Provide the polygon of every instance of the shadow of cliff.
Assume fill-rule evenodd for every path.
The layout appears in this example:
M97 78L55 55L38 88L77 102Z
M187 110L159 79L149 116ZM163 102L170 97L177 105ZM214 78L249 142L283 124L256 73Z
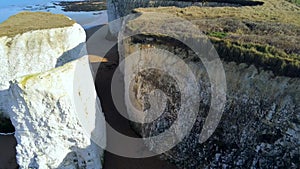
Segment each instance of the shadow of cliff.
M16 147L17 143L15 137L12 135L0 135L0 169L15 169L19 168L17 163L16 160Z
M62 54L57 60L55 67L63 66L65 64L69 62L73 61L82 57L87 54L86 48L86 44L85 43L81 43L75 47L74 48L67 51Z
M8 114L9 108L10 106L8 101L9 96L9 92L8 89L6 90L0 90L0 96L1 100L0 105L0 148L0 169L8 169L19 168L16 158L16 148L17 142L15 137L14 136L15 129L10 119Z
M98 96L101 102L101 106L104 113L105 119L108 124L118 132L127 136L131 137L140 138L140 136L131 128L130 124L130 120L127 119L120 114L114 104L114 101L112 97L111 89L112 78L116 70L118 65L111 65L101 64L99 65L95 81L95 85ZM131 158L119 156L108 151L104 151L104 163L103 168L106 169L155 169L178 169L175 165L168 162L160 159L159 155L146 158ZM119 59L118 46L116 45L110 49L108 53L104 57L111 63L119 63ZM122 98L122 103L118 103L118 106L126 107L125 102L125 98L124 94L125 90L124 77L120 77L120 89L116 89L121 91L119 97ZM107 131L106 135L107 137L107 147L112 147L116 145L123 140L116 140L114 134ZM120 147L125 150L129 147ZM124 107L123 110L127 110Z

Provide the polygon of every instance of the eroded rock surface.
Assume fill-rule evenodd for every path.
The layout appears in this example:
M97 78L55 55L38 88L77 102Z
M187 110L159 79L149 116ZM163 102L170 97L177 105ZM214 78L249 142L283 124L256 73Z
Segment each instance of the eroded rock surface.
M0 43L0 62L1 66L0 83L0 112L3 112L5 116L9 116L15 128L15 137L17 141L16 151L17 155L17 162L20 168L57 168L74 169L78 168L97 169L102 168L101 159L103 159L103 148L106 144L105 123L104 116L101 109L100 102L96 94L94 83L88 59L84 45L86 37L82 27L63 15L56 15L48 13L37 13L25 12L12 17L0 25L1 30ZM91 140L91 136L96 139L98 140Z
M300 82L299 78L293 78L281 76L276 76L271 72L255 66L242 63L227 62L223 61L223 66L226 74L227 90L227 99L224 112L221 120L213 134L206 142L200 144L199 137L202 130L210 108L211 94L211 83L204 67L197 55L192 51L182 45L174 44L174 42L167 41L161 37L153 35L147 38L136 36L129 38L123 45L125 52L124 59L136 52L140 64L135 64L133 68L125 61L124 72L132 69L141 70L130 79L125 76L125 88L128 89L127 94L133 96L126 100L147 113L152 106L167 104L161 116L153 122L140 125L135 123L132 127L144 137L155 136L165 132L174 122L178 116L178 112L183 104L190 104L180 99L181 92L178 87L178 82L171 76L172 72L147 69L147 71L142 63L152 59L151 53L146 57L139 56L146 52L150 48L153 50L165 50L177 55L190 66L199 83L200 93L199 91L200 101L199 113L193 128L189 135L180 143L174 148L164 153L163 157L183 168L297 168L300 164L299 160L300 154L300 118L299 114L300 110L299 104L300 92L299 88ZM160 99L152 101L148 99L152 92L159 89L164 92L168 99L163 104ZM156 142L146 142L150 149L161 145ZM182 67L175 67L175 72ZM165 63L163 59L160 59L161 64ZM181 125L189 125L188 122ZM131 113L131 109L127 110Z
M63 15L56 15L48 13L44 13L24 12L11 17L0 25L1 30L0 39L0 62L1 66L0 83L0 90L8 89L9 81L21 76L37 73L49 70L75 59L79 58L84 43L86 39L85 32L81 26Z
M91 74L87 56L55 69L51 70L47 72L23 77L12 84L9 90L11 97L11 110L10 117L16 129L15 135L18 143L17 148L17 160L21 168L28 168L32 167L43 168L101 168L101 158L104 152L90 138L92 132L97 132L105 146L105 126L104 117L101 111L99 100L94 89L93 79ZM95 126L99 129L96 131Z

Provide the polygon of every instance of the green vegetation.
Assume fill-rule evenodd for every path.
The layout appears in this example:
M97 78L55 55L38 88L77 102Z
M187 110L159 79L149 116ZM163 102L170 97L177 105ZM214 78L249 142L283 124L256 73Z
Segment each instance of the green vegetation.
M258 67L263 67L264 69L273 71L275 75L283 75L291 77L299 77L300 63L300 58L296 55L288 55L284 52L274 47L267 45L263 45L255 44L251 43L243 44L237 42L233 42L226 40L216 39L212 38L211 40L220 56L223 60L228 61L233 61L239 63L243 63L252 64Z
M13 16L12 16L7 20L0 24L0 37L5 36L11 37L17 34L21 34L29 31L36 30L45 29L56 28L72 26L75 22L67 17L63 15L59 14L54 14L43 12L22 12L18 14Z
M40 74L32 74L30 75L24 76L22 80L20 81L21 87L25 88L23 87L25 87L28 80L33 78L37 76L38 75Z
M225 32L212 32L207 35L209 36L216 37L221 39L225 38L228 34Z
M137 28L141 30L149 28L153 29L160 28L161 22L165 22L162 14L168 14L167 18L171 16L176 16L182 18L191 22L195 25L209 37L217 50L221 58L226 61L234 61L238 63L243 63L252 64L256 66L267 70L271 70L277 75L283 75L293 77L300 77L300 47L299 43L300 39L300 7L285 0L261 0L264 4L257 6L235 7L198 7L194 6L185 8L170 7L150 8L143 8L135 9L134 12L141 13L141 16L130 22L128 27L133 30ZM291 0L291 2L299 3L299 0ZM186 35L182 32L183 36L191 36ZM199 35L192 35L195 38Z
M299 6L300 6L300 0L287 0L287 1L295 4Z
M215 19L217 18L221 20L231 18L256 22L265 22L284 23L294 25L300 25L299 12L300 8L291 3L284 0L261 0L265 4L258 6L236 7L199 7L193 6L184 8L172 7L148 8L139 8L134 10L134 12L143 13L148 12L152 12L172 14L176 16L179 16L186 19L191 21L205 19Z

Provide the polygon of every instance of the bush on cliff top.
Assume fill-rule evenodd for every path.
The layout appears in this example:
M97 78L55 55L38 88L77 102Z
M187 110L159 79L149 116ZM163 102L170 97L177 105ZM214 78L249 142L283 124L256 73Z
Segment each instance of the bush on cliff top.
M296 55L288 55L282 51L279 50L271 46L266 45L262 45L250 43L244 44L213 38L211 40L220 56L220 57L226 61L233 61L239 63L243 63L252 64L258 67L261 67L267 70L271 70L276 75L282 75L292 77L298 77L300 76L299 72L300 68L300 58Z

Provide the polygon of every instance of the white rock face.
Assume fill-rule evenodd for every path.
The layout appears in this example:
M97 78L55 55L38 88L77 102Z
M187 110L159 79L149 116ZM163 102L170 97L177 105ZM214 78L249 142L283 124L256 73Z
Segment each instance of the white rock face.
M47 24L44 28L38 29L44 24L33 27L29 24L22 28L14 27L20 30L30 28L35 29L24 33L9 34L12 26L6 23L0 26L4 27L0 40L0 116L9 116L16 130L15 135L17 142L17 162L22 169L34 168L47 169L57 168L70 169L86 168L89 169L102 169L101 159L103 158L103 149L106 143L105 122L98 97L95 90L94 83L88 59L84 46L86 38L85 32L81 26L75 23L66 26L61 22L57 21L56 18L69 24L68 18L51 14L21 13L12 23L22 27L22 16L28 18L40 16L46 17L40 19ZM50 17L56 19L44 21ZM90 140L93 135L94 141ZM9 36L5 35L7 31Z
M101 159L103 155L103 150L94 143L90 138L91 135L97 135L97 143L101 143L105 147L105 120L101 109L99 100L94 89L94 84L87 56L82 58L68 63L61 67L39 74L25 76L12 83L8 92L10 96L9 100L11 109L10 117L16 129L15 135L18 144L16 148L17 152L17 161L21 168L66 168L70 169L81 168L97 169L102 168L101 163Z
M80 53L83 45L86 39L85 31L83 29L79 24L75 23L73 26L58 28L47 29L39 30L35 30L21 34L11 37L4 36L0 38L0 72L0 90L8 89L9 85L9 81L21 76L37 73L49 70L56 67L75 59L80 57Z

